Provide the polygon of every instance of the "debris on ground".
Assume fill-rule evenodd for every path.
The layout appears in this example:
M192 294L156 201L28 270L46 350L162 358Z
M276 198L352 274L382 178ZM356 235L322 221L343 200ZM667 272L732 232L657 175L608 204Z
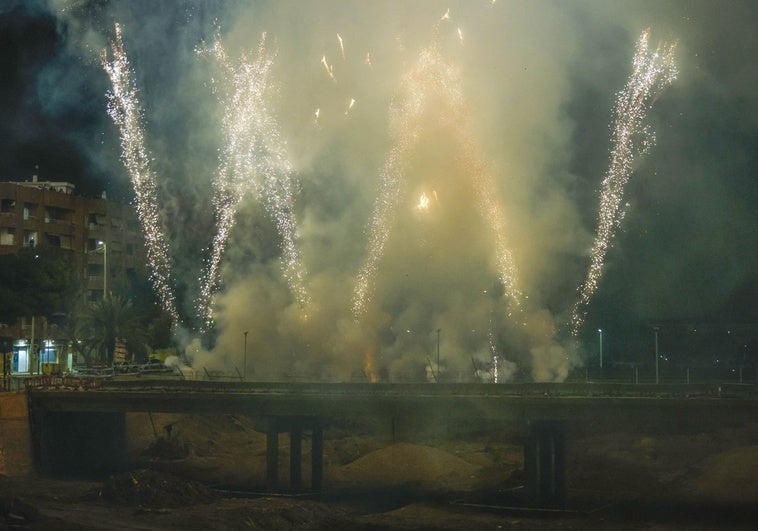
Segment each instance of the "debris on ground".
M178 438L164 437L158 437L155 442L142 452L142 456L149 458L163 460L168 460L183 459L189 456L189 448L187 444L182 442Z
M39 514L38 509L21 498L15 497L4 497L0 498L0 523L4 524L3 528L7 527L12 529L18 527L22 528L38 519Z
M101 490L101 497L108 501L119 504L153 509L162 508L171 508L210 503L217 499L216 493L201 483L179 477L169 473L146 469L141 469L110 477L104 484Z

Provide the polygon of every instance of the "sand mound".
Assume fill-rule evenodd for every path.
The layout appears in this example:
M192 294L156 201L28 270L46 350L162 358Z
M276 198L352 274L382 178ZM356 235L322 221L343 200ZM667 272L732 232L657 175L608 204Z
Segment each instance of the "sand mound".
M343 482L384 487L395 486L417 487L427 489L468 489L474 484L480 470L477 466L447 452L427 446L404 443L399 443L372 452L341 468L334 479Z
M692 488L696 494L711 499L743 503L758 503L758 450L758 445L739 448L718 454L708 458L702 463L702 473L692 481Z

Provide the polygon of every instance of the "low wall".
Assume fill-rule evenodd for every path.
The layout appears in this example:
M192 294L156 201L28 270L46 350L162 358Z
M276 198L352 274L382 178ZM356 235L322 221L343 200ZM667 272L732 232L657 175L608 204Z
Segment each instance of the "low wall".
M25 392L18 393L14 392L0 393L0 474L11 476L21 476L31 474L33 470L27 404L27 396Z

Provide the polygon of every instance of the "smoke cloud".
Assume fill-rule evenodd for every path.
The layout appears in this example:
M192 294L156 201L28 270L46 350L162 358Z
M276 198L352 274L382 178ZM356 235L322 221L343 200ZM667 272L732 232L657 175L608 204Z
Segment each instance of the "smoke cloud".
M162 220L168 236L182 314L192 323L203 261L214 233L210 185L219 163L221 115L210 79L220 73L194 50L219 30L229 55L254 54L262 33L266 32L276 90L267 96L269 109L277 119L298 186L295 209L297 243L312 305L299 307L282 275L280 237L270 213L251 195L244 198L222 263L222 289L215 297L216 343L207 350L187 335L188 355L197 369L243 369L263 379L314 378L333 381L364 378L472 380L475 371L500 356L500 377L522 374L539 381L563 380L581 362L581 351L566 337L569 314L586 271L597 214L597 189L608 162L608 128L614 97L628 75L636 37L649 26L652 42L679 40L681 78L651 114L660 143L637 169L637 186L630 186L629 234L619 234L618 249L609 255L609 283L626 286L625 269L633 244L648 258L663 241L662 233L642 244L639 234L652 231L651 215L679 215L692 207L677 201L682 175L694 168L684 137L689 118L680 116L707 96L717 102L719 85L710 75L723 67L733 90L745 96L755 87L755 73L698 56L716 31L701 33L714 15L711 3L601 2L384 1L124 2L62 0L50 3L67 47L57 64L78 60L104 93L105 73L97 73L98 55L112 37L113 23L119 21L145 112L147 140L161 188ZM458 74L467 126L494 185L489 192L501 206L522 300L518 310L511 306L498 277L495 233L480 204L459 136L461 124L444 120L450 103L433 93L418 124L418 138L404 159L398 198L365 313L356 320L351 308L357 273L366 257L371 217L380 188L381 169L396 142L389 111L402 95L401 81L431 45ZM678 295L665 289L656 301L650 296L671 280L684 283L695 274L682 269L682 261L703 257L715 235L696 248L674 249L665 274L651 264L633 265L636 288L626 288L637 319L656 318ZM91 165L119 175L116 131L106 120L103 100L103 121L81 138L91 140L95 129L103 139L86 150ZM40 87L58 97L47 102L54 113L82 86L51 68ZM721 287L727 291L745 281L751 256L747 251ZM705 196L714 176L702 169L694 180ZM746 5L734 3L726 19L735 25ZM736 207L735 216L751 224L750 207ZM728 228L743 222L718 220ZM590 312L588 328L600 318Z

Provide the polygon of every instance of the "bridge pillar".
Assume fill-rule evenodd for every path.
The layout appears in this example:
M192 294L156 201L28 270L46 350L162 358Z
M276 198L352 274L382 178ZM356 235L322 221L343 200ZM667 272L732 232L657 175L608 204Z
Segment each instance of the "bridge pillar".
M526 490L530 500L540 507L549 508L565 508L566 459L565 452L565 422L558 420L541 420L531 422L530 434L524 446L524 462Z
M266 466L266 487L273 491L278 490L279 469L278 465L279 457L279 449L278 438L280 433L288 432L290 437L290 489L297 491L302 490L302 442L303 432L309 429L312 433L311 462L311 488L315 491L321 490L323 483L323 424L320 418L308 417L267 417L265 430L267 435Z

